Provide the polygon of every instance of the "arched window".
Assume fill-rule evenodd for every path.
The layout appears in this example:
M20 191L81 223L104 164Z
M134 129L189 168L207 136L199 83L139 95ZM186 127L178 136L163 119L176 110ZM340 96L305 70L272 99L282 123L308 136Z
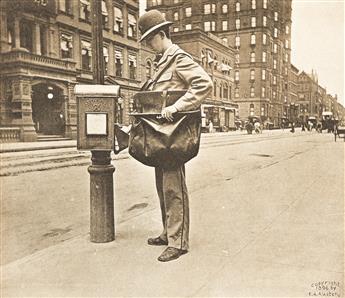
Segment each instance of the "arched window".
M213 63L214 61L213 65L214 63L214 70L217 70L218 63L218 59L216 55L215 54L213 59L214 59Z
M225 82L223 90L223 98L228 99L229 98L228 93L228 86Z

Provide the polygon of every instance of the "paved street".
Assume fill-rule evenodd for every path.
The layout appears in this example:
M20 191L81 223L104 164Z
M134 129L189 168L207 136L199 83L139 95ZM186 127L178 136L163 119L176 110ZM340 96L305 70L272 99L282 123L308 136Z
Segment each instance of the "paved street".
M242 132L204 135L199 156L187 164L187 184L190 192L191 224L191 251L176 261L161 264L156 259L163 249L146 245L146 237L158 235L161 231L160 212L155 190L153 169L139 164L125 152L114 158L116 241L105 244L89 243L89 175L87 171L90 155L86 152L77 152L73 147L40 151L1 153L1 187L7 195L1 198L1 253L2 297L19 296L33 297L44 296L80 296L103 297L115 296L196 297L208 296L257 297L307 297L328 291L338 297L343 295L344 264L344 141L334 142L333 135L296 131L295 135L287 131L276 130L257 135L247 135ZM326 282L328 289L317 291L317 282Z

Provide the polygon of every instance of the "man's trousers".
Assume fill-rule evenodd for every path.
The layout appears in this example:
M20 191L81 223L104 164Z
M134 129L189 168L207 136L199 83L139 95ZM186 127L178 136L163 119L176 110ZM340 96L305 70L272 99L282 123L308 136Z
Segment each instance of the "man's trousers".
M174 169L155 168L156 183L156 187L160 202L161 211L164 230L160 236L164 240L168 240L168 245L179 249L188 250L189 246L189 201L185 178L185 166L183 165Z

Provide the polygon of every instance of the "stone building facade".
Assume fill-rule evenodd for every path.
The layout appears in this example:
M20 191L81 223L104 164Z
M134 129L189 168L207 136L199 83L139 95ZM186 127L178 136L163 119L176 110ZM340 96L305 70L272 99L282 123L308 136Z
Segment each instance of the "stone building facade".
M0 1L0 30L1 34L0 47L0 125L1 137L3 141L33 141L42 135L62 135L69 138L76 138L76 100L74 94L74 86L79 83L86 84L92 84L91 13L89 0L28 0L24 2L19 0ZM103 51L106 71L106 84L119 84L121 88L121 98L117 108L118 122L128 123L128 114L132 106L131 99L133 94L139 90L141 79L141 73L139 69L140 54L138 40L137 20L139 13L139 3L135 0L125 0L121 1L103 0L102 5L104 47Z

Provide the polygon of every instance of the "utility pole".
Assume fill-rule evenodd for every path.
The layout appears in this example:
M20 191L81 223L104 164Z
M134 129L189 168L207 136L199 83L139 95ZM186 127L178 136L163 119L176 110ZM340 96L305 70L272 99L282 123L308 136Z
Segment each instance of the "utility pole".
M103 243L113 241L115 238L114 211L114 200L113 179L113 175L115 168L111 163L111 150L92 150L92 165L89 166L88 171L90 175L90 238L91 242ZM91 0L92 38L92 56L93 78L93 83L104 85L104 69L103 46L103 39L102 8L101 10L102 0Z

